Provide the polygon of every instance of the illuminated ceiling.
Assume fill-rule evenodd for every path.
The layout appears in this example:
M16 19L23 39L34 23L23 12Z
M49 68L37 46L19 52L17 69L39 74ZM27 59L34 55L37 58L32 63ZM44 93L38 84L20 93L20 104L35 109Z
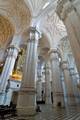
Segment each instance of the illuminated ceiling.
M32 17L36 17L41 16L39 15L44 13L44 11L51 9L50 10L55 8L54 3L56 5L57 0L24 0L27 5L29 6L32 16ZM49 12L48 10L47 12ZM53 7L52 8L52 6L53 6Z
M0 15L0 48L5 47L6 47L6 46L12 38L14 33L14 31L13 27L9 21L4 17Z
M51 47L55 45L55 46L59 44L56 43L59 43L60 39L62 39L65 35L66 37L66 32L65 28L63 24L59 19L55 11L56 11L57 0L0 0L0 14L10 21L10 23L11 23L13 27L12 28L8 25L9 23L6 24L7 20L6 19L6 23L4 19L4 24L4 26L2 22L0 22L0 28L1 26L0 30L1 28L0 34L2 34L0 38L1 43L5 43L3 42L10 38L10 34L11 36L13 32L12 32L13 30L15 34L21 34L25 31L27 30L27 29L30 25L31 21L33 21L33 19L37 22L36 24L39 28L42 31L40 32L44 32L47 37L48 35L48 42L50 42L49 44L49 48L51 44L52 45ZM0 18L1 19L3 19L4 18ZM46 39L45 42L47 42ZM5 36L7 35L8 37ZM48 47L48 44L46 44L47 45ZM2 26L4 27L1 27ZM7 32L4 32L5 31Z
M27 6L26 4L25 6L24 0L0 0L0 14L4 16L9 19L12 23L15 29L15 33L19 34L20 33L26 29L29 25L30 21L30 17L31 15L28 7Z
M4 49L3 48L5 49L7 44L10 43L11 39L12 41L13 34L21 34L23 31L29 27L30 21L31 16L29 8L25 4L24 0L0 0L0 50Z
M47 35L49 39L51 45L57 46L61 38L62 39L65 35L66 37L67 33L65 27L62 22L61 20L60 22L60 20L55 11L56 11L57 1L59 0L24 0L26 4L28 4L29 7L32 15L32 19L36 21L37 22L32 21L35 23L36 23L41 31L45 31L45 32Z

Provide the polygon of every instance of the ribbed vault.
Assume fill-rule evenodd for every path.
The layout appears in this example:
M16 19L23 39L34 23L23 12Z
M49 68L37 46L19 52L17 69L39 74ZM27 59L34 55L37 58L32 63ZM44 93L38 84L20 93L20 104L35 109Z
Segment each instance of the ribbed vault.
M33 17L35 17L39 16L40 12L41 13L43 6L50 0L23 0L27 3L25 4L28 4L31 11Z
M48 36L50 44L51 44L51 48L54 44L54 46L57 46L62 38L67 35L67 33L65 27L62 22L59 18L57 14L56 13L57 0L24 0L27 5L28 5L30 10L31 10L32 17L34 24L36 23L38 25L39 22L39 28L41 31L42 32L46 31L46 35ZM35 20L36 22L34 22Z
M7 18L11 21L15 28L15 33L19 34L20 33L24 31L24 29L25 29L29 26L30 22L31 16L29 9L25 3L24 4L24 0L0 0L0 14L4 16L9 17Z
M18 34L22 34L22 32L24 36L23 39L27 40L27 33L25 32L30 25L32 18L37 19L37 23L36 23L43 34L45 31L46 36L48 36L48 40L49 44L48 43L49 47L48 45L49 48L55 45L56 46L60 42L60 38L61 39L66 35L66 31L65 27L61 21L60 20L55 11L56 10L57 0L6 0L8 1L4 0L0 0L0 14L8 18L11 23L13 24L15 32L14 30L14 32ZM45 47L47 43L47 42L45 39ZM5 41L5 40L6 39L2 40ZM43 12L43 16L42 14Z
M5 48L7 44L11 41L14 33L14 29L12 25L7 18L4 17L0 15L0 48Z

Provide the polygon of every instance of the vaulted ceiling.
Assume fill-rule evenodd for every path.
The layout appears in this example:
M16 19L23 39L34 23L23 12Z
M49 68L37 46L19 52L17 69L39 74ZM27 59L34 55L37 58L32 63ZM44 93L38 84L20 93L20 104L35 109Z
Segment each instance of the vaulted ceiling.
M32 17L36 17L40 16L41 13L42 15L45 10L50 8L50 10L53 9L55 9L54 3L56 5L57 0L24 0L27 5L29 6L32 16ZM53 7L52 8L52 6L53 6Z
M47 36L44 39L47 37L48 41L47 43L47 40L43 40L45 41L45 46L48 46L48 42L49 43L49 47L55 46L57 46L61 38L62 39L65 35L66 37L66 31L65 27L61 21L60 20L55 11L56 11L57 1L59 0L0 0L0 13L2 17L2 18L0 16L0 34L2 34L0 38L1 43L3 43L9 39L13 34L21 34L25 31L26 31L30 24L36 24L40 31L46 35L43 36ZM5 22L5 18L6 20Z
M32 20L33 24L37 24L41 32L42 31L44 33L45 33L49 40L51 47L53 46L51 45L56 46L57 46L61 38L62 39L65 35L66 37L67 33L65 27L62 22L57 15L55 11L56 11L57 1L59 0L24 0L25 2L29 7L31 12L32 18Z
M20 34L26 29L29 27L31 16L30 11L26 4L25 4L24 0L0 0L0 49L3 48L7 47L6 46L10 41L11 40L12 40L14 34Z

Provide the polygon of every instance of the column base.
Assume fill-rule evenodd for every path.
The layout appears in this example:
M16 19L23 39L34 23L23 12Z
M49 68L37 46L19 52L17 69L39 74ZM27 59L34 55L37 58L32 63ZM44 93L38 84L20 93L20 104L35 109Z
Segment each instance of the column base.
M59 103L55 104L53 102L53 107L56 108L65 108L65 105L62 105L62 104L58 102Z
M18 116L32 116L36 115L36 108L33 107L35 106L30 106L32 107L26 107L28 108L24 107L23 108L21 107L17 108L17 112Z
M51 105L52 103L50 98L46 98L46 102L45 102L47 105Z
M36 114L36 101L35 92L33 91L20 91L19 93L17 105L17 114L20 116L31 116Z
M68 106L76 106L77 105L76 102L75 97L68 97L67 102Z
M0 105L4 105L4 106L8 105L9 107L11 100L12 92L6 92L8 93L2 92L4 93L0 93Z
M54 96L53 107L65 108L65 106L63 96Z

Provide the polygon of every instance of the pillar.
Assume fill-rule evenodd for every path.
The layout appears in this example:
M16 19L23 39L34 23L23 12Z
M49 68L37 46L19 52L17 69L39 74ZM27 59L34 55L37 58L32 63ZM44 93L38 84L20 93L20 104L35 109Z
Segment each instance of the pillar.
M37 71L37 75L36 88L37 90L36 101L42 101L42 64L43 64L40 58L40 55L39 57L38 66Z
M59 61L59 56L57 55L59 55L57 51L57 49L52 49L49 54L50 54L51 66L52 76L52 80L53 94L53 106L55 107L59 106L64 107L64 97L63 93L62 84L60 80L60 74Z
M5 59L6 53L4 49L5 48L1 48L0 53L0 62L2 62L3 63ZM5 56L4 57L4 55L5 55Z
M49 61L45 61L45 103L47 104L51 104L51 83L50 82L51 78L50 69L50 65Z
M42 101L42 83L41 79L38 79L36 83L37 93L36 98L37 103L38 102Z
M30 39L28 40L27 47L27 51L26 55L25 62L23 70L23 78L21 88L18 99L17 105L17 109L18 115L24 116L29 115L33 115L37 112L35 111L36 105L36 81L35 83L36 78L37 70L36 72L37 68L37 49L38 45L39 33L35 27L31 27L29 33L30 31Z
M70 54L70 56L68 58L68 65L70 74L73 84L73 88L76 101L76 104L80 103L80 92L78 88L77 89L79 75L78 74L78 73L75 63L74 59L72 54Z
M78 69L79 74L80 72L80 11L79 13L80 9L80 0L71 0L73 1L67 0L59 0L58 3L57 9L57 13L62 21L63 21L66 27L70 42L70 43L74 57L75 57L76 64Z
M67 61L63 61L62 60L61 65L63 72L64 76L64 80L66 88L66 97L67 101L66 106L68 105L68 106L72 105L76 105L76 100L75 99L73 87L73 83L71 79L71 78L68 67Z
M12 97L13 91L10 87L7 93L6 92L3 102L5 106L7 105L10 106L11 101Z
M15 62L18 55L19 49L19 45L21 38L20 36L15 35L13 38L12 42L8 48L8 52L6 60L4 66L0 79L0 105L4 105L4 101L3 103L5 97L5 93L6 87L8 83L8 79L10 79L10 75L12 75L12 72L14 68Z

